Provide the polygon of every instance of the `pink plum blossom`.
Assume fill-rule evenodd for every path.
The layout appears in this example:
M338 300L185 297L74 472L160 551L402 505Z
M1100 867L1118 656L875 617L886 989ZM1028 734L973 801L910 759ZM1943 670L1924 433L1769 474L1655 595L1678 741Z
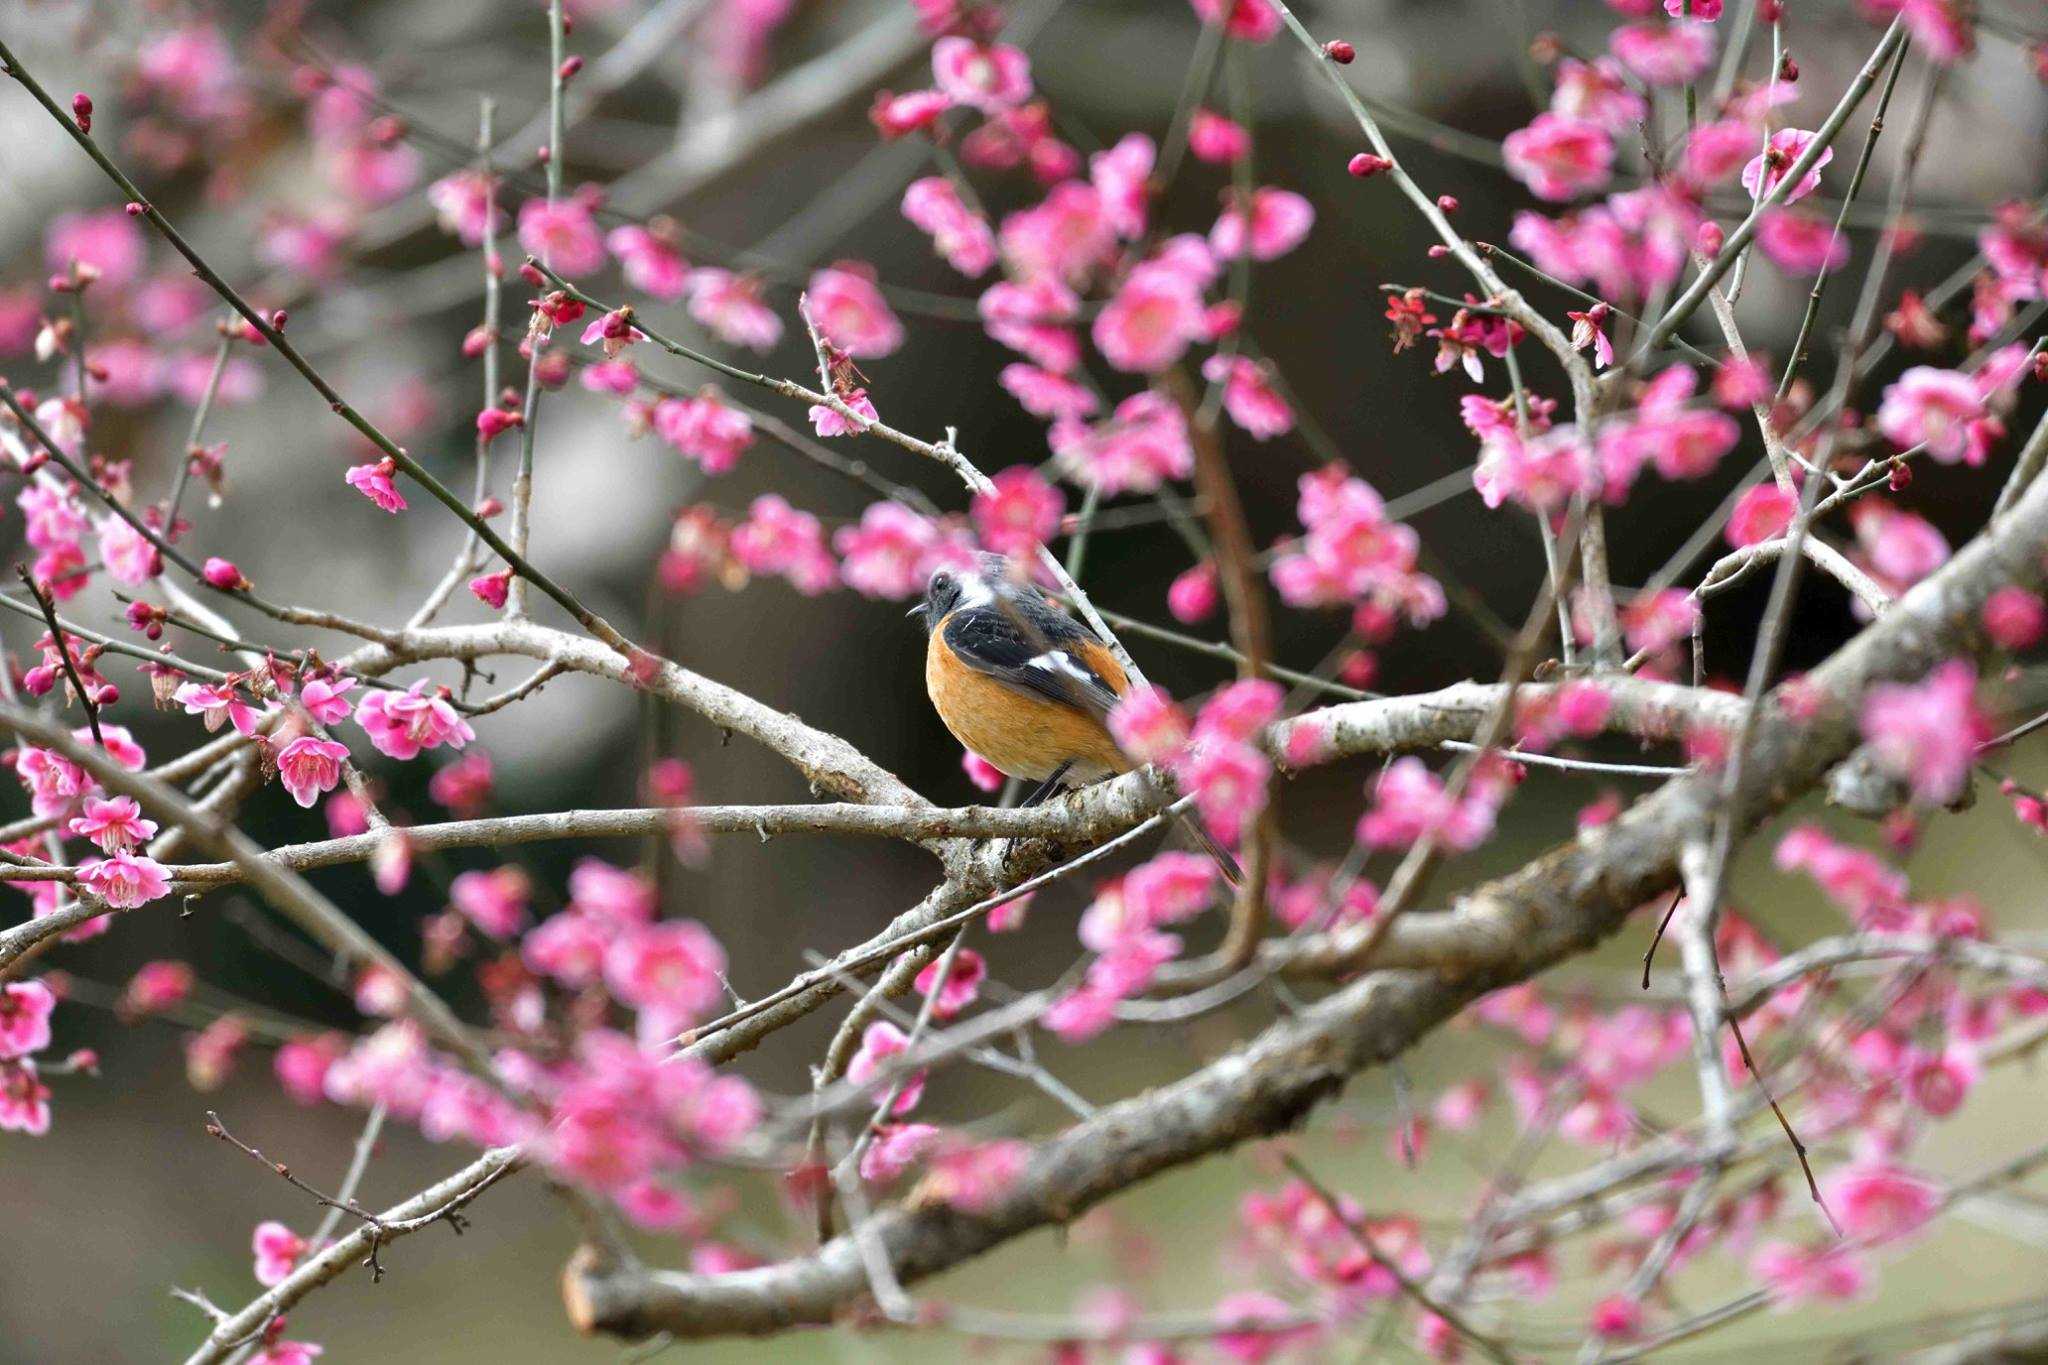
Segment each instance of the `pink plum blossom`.
M982 543L997 553L1018 559L1029 555L1056 535L1066 498L1034 468L1016 464L993 475L987 488L976 492L969 511Z
M1209 242L1218 257L1231 260L1249 253L1255 260L1270 261L1288 253L1306 237L1315 220L1315 210L1306 198L1291 191L1263 186L1252 191L1249 201L1230 200L1209 233Z
M690 316L728 344L763 351L771 349L782 336L782 320L762 302L760 282L753 277L707 266L691 273L688 284Z
M300 807L311 809L321 794L334 789L341 781L342 765L349 755L345 745L311 736L299 736L279 750L275 760L280 781Z
M79 882L114 908L132 908L169 895L168 869L154 860L122 849L104 859L89 859L79 865Z
M371 691L357 706L354 718L381 754L406 762L422 752L446 744L459 750L476 737L472 728L460 717L440 690L431 691L423 679L402 692L383 690Z
M1979 744L1990 737L1989 722L1975 704L1976 672L1966 660L1952 660L1935 667L1920 684L1888 683L1872 687L1863 703L1861 729L1877 765L1911 787L1919 800L1942 805L1956 798L1964 788Z
M156 822L142 817L140 805L132 798L123 796L102 799L88 795L82 802L82 813L70 821L68 828L73 835L87 839L107 853L134 848L151 840L159 830Z
M255 1257L254 1276L258 1283L267 1287L279 1284L294 1270L299 1259L309 1248L309 1244L280 1221L265 1221L256 1226L252 1240Z
M0 983L0 1058L19 1058L46 1048L51 1040L50 1017L57 1002L56 995L40 980Z
M910 1040L901 1030L887 1020L868 1024L863 1032L860 1045L846 1071L847 1079L856 1084L863 1084L875 1077L891 1059L907 1051ZM900 1117L915 1109L923 1091L926 1074L920 1071L908 1077L890 1110L891 1116Z
M1925 445L1930 456L1941 463L1981 463L1985 452L1973 436L1973 424L1983 415L1983 403L1970 377L1961 372L1914 365L1885 390L1876 421L1879 432L1901 449Z
M904 329L877 287L873 268L857 262L843 262L812 273L806 293L812 320L826 339L856 359L878 358L896 351L904 342Z
M1602 187L1610 176L1616 152L1614 140L1600 124L1562 114L1547 112L1539 114L1532 123L1509 134L1502 144L1509 173L1525 183L1538 198L1553 201L1566 201Z

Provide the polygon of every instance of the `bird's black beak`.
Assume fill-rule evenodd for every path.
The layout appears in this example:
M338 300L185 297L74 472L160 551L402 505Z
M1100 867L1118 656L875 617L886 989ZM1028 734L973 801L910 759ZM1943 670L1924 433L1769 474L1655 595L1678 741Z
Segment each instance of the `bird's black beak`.
M923 614L927 608L924 600L919 600L904 614L906 619L913 619Z

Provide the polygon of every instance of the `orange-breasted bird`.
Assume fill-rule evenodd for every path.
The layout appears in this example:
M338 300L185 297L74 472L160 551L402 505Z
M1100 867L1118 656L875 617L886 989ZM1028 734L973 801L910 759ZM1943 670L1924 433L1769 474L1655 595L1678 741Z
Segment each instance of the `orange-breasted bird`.
M1107 645L998 555L983 555L976 570L939 570L932 575L924 599L907 614L921 619L928 634L925 675L929 696L942 721L959 742L1009 776L1039 784L1024 804L1035 805L1064 787L1078 787L1137 766L1120 748L1107 727L1107 717L1130 686L1127 672ZM1233 882L1239 878L1236 862L1191 820L1190 827Z

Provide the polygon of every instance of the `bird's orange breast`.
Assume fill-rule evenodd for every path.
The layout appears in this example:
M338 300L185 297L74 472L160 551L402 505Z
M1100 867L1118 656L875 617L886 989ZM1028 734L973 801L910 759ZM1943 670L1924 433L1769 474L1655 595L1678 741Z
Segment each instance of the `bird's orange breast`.
M931 700L947 728L964 747L979 754L1007 775L1029 781L1045 781L1066 762L1074 763L1073 777L1085 781L1131 767L1103 725L1088 713L1013 688L962 663L943 642L943 630L933 632L927 649L926 680Z

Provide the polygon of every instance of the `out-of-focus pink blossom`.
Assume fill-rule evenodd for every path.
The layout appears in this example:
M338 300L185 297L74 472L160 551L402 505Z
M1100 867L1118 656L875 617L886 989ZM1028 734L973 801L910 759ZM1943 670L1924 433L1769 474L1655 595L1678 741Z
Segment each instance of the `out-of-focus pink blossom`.
M1566 201L1602 187L1610 177L1617 148L1606 128L1589 120L1552 112L1543 112L1527 126L1508 134L1502 145L1508 172L1524 183L1539 198L1555 202Z
M713 267L703 267L689 274L688 287L690 316L726 343L766 352L781 338L782 320L762 302L760 282L753 277Z
M1990 736L1990 725L1975 703L1976 671L1966 660L1952 660L1935 667L1922 682L1913 684L1880 684L1871 688L1864 702L1861 720L1863 733L1875 761L1884 770L1910 786L1917 797L1932 804L1944 804L1958 797L1965 785L1977 746Z
M1798 505L1796 495L1772 483L1761 483L1751 488L1740 497L1730 515L1724 534L1729 544L1738 548L1744 548L1780 537L1790 525Z
M1288 253L1305 238L1315 222L1315 210L1308 200L1295 192L1269 187L1252 190L1249 200L1231 198L1209 233L1209 242L1218 257L1233 260L1249 253L1255 260L1270 261Z
M1971 377L1960 372L1916 365L1886 388L1877 418L1878 430L1901 449L1925 445L1930 456L1941 463L1981 464L1987 451L1975 436L1975 424L1984 414L1984 404Z
M994 552L1014 558L1024 558L1055 537L1065 505L1065 497L1032 466L1016 464L993 475L989 487L975 493L969 512L982 543Z

